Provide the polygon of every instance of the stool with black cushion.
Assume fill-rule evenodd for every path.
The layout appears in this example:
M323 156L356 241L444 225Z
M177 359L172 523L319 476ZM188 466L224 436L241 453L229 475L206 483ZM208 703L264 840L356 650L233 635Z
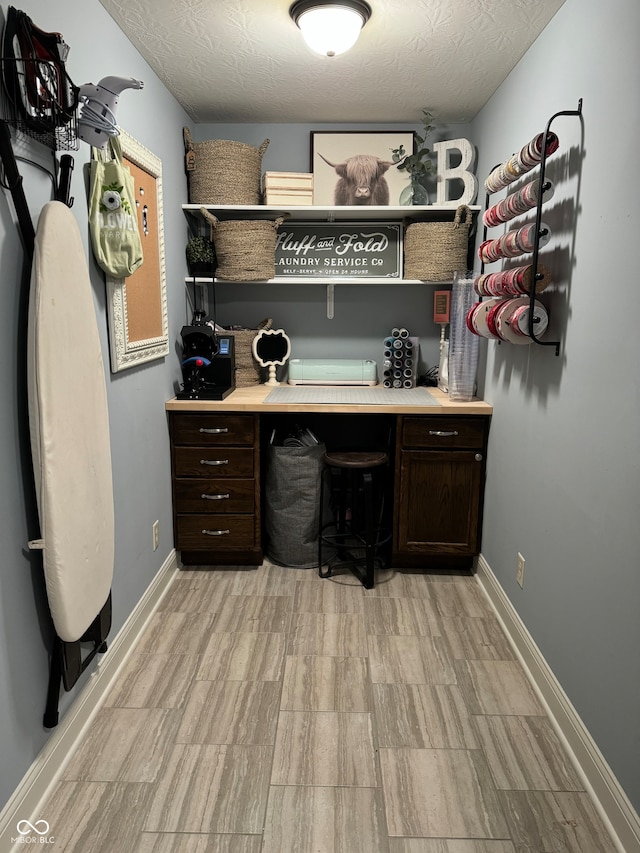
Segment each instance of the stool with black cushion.
M331 492L331 501L335 514L335 520L328 522L321 520L318 538L318 551L319 574L322 578L331 577L334 569L348 567L367 589L373 588L376 562L383 563L381 556L383 546L390 541L390 533L383 528L383 517L385 485L389 459L387 453L382 451L330 451L324 454L325 470L321 485L321 503L322 507L326 478ZM323 547L333 554L324 569Z

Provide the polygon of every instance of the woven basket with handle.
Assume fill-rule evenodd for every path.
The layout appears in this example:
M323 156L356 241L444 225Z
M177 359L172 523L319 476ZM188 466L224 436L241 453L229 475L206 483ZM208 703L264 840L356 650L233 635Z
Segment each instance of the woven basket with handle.
M269 139L265 139L259 148L244 143L227 140L212 140L201 142L193 142L189 129L183 128L189 191L189 199L191 204L229 204L252 205L261 204L262 158L269 144Z
M455 271L467 269L467 258L472 214L468 205L461 205L457 208L453 222L414 222L406 228L404 240L404 278L434 281L451 281Z
M255 329L245 328L232 328L227 331L234 339L235 367L235 387L245 387L260 384L261 380L261 367L253 357L252 348L253 340L259 331L265 329L270 329L273 323L272 318L265 318Z
M217 261L216 278L229 281L259 281L275 278L275 256L277 228L284 222L284 217L279 217L274 220L220 220L204 208L199 211L210 225Z

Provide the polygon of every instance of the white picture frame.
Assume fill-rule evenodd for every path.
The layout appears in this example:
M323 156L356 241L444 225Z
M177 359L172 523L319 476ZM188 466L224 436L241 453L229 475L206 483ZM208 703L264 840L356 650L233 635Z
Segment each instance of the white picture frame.
M413 154L415 149L415 133L410 131L311 131L311 171L313 175L313 204L319 206L330 206L355 203L364 206L373 205L399 206L402 191L411 184L411 174L405 170L399 170L395 164L390 166L381 178L388 190L389 199L385 201L361 200L354 202L337 199L339 185L343 183L336 171L336 164L345 165L346 161L357 155L369 155L391 165L393 157L393 150L403 147L406 154Z

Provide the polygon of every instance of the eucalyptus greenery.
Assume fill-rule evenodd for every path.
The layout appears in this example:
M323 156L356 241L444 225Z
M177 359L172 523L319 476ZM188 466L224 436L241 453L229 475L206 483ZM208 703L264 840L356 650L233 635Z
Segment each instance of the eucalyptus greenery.
M433 116L429 110L423 109L423 116L421 120L423 127L422 134L416 132L415 137L417 150L411 154L407 154L402 144L392 151L392 161L398 164L397 169L406 171L411 175L411 179L417 181L433 173L435 169L433 162L429 159L430 149L425 146L426 139L433 128Z

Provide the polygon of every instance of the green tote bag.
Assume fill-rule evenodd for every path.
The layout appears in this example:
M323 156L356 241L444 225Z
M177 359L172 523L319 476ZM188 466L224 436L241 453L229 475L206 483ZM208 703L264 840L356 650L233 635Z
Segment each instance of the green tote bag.
M91 238L93 251L97 264L108 276L118 279L128 277L140 267L143 261L142 243L139 232L133 178L129 169L123 162L121 141L116 137L110 139L106 150L92 148L89 209Z

